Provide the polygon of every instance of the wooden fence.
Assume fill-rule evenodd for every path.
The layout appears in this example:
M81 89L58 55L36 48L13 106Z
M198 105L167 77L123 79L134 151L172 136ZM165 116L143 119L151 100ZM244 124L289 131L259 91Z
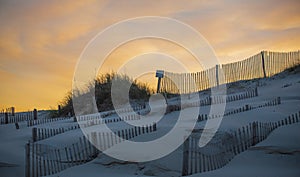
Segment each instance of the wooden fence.
M216 86L220 84L225 84L234 82L242 80L248 80L257 78L270 77L283 71L286 69L296 66L300 64L300 51L290 52L286 53L262 51L261 53L255 55L244 60L232 63L217 65L214 67L209 69L194 73L174 73L165 71L164 76L161 80L161 86L159 92L165 92L175 94L182 94L191 93L199 91L208 89ZM177 86L174 84L177 83Z
M142 105L136 106L133 106L127 107L115 110L108 111L102 112L99 113L102 118L104 118L110 116L110 115L118 113L118 114L123 113L132 113L132 111L137 112L144 110L148 110L150 109L146 107L146 104Z
M4 124L17 123L17 122L33 120L38 118L37 112L36 110L34 111L25 112L17 113L10 113L6 112L2 114L4 115L0 117L0 124Z
M210 115L206 114L202 114L198 116L198 121L202 121L210 119L217 118L224 116L228 116L230 115L239 113L252 110L259 108L271 106L275 106L281 104L281 100L280 97L278 97L274 99L262 104L256 106L250 105L248 104L241 107L233 110L225 111L224 115L213 115L215 114Z
M115 122L120 121L120 118L112 119L101 119L116 113L115 109L111 111L104 112L94 115L84 115L76 117L73 117L74 121L74 122L79 121L87 121L86 126L98 125L99 124ZM145 106L136 106L132 108L125 108L118 110L118 113L123 113L125 114L123 115L122 116L122 120L126 120L124 121L131 120L136 120L140 119L140 116L135 113L133 114L128 114L126 115L125 113L129 113L133 110L136 111L147 110L150 108L145 108ZM53 118L43 119L33 120L31 119L27 120L27 125L28 127L37 125L42 124L58 121L70 119L73 119L69 117L60 117L58 118Z
M66 127L54 128L38 128L36 127L32 128L32 141L34 142L49 138L50 137L67 132L68 131L78 129L81 127L78 124L76 125Z
M182 105L180 104L167 105L166 114L171 112L176 111L190 107L195 107L206 106L214 104L219 104L227 102L231 102L240 100L245 99L252 98L258 96L258 89L257 88L251 89L237 94L223 95L216 95L207 97L198 101L192 102L183 103Z
M4 124L15 123L17 122L30 120L34 119L33 114L33 112L27 112L29 113L17 114L16 114L13 116L5 113L3 117L0 118L0 124Z
M34 125L44 124L48 123L53 122L64 120L72 119L73 118L65 117L60 117L58 118L49 118L45 119L29 120L27 122L27 127L36 126Z
M25 149L25 177L37 177L51 175L55 174L67 168L85 163L94 159L98 156L99 150L92 145L89 140L90 140L94 143L101 144L103 148L108 148L124 140L128 140L140 135L156 131L156 123L152 123L154 124L140 127L135 127L114 132L115 135L119 135L117 139L113 139L112 133L100 132L93 132L86 137L80 137L79 142L75 143L70 146L62 148L57 148L47 145L40 144L31 142L27 143Z
M4 117L5 113L8 113L6 114L14 116L15 112L15 107L11 107L7 108L0 110L0 117Z
M102 114L98 114L84 115L78 116L77 115L76 120L80 122L81 121L88 121L99 120L101 123L98 124L112 122L117 122L121 120L121 119L124 120L136 120L140 119L141 116L138 114L134 112L135 113L125 114L120 114L121 118L119 117L115 118L111 118L103 119L104 118L100 115Z
M88 127L96 125L106 124L118 122L123 121L140 120L140 115L135 114L132 114L128 115L122 117L124 118L118 118L120 117L108 119L102 119L100 115L91 115L79 116L76 121L80 121L80 126L79 124L66 127L54 128L36 128L36 127L32 129L32 138L33 142L41 140L54 136L58 134L64 133L68 131L78 129L81 127L85 128ZM85 121L85 123L83 123L81 122Z
M267 138L268 135L275 129L281 126L295 123L300 122L300 112L291 115L284 119L279 121L266 123L258 122L254 122L242 127L230 134L222 144L218 143L208 143L205 147L199 148L198 144L200 137L199 135L192 135L185 140L183 147L183 156L182 175L185 176L203 172L210 171L220 168L224 166L228 163L238 154L246 150L250 147L253 146Z
M75 143L68 147L62 148L57 148L47 145L40 144L36 143L32 143L30 142L26 144L25 151L25 177L35 177L51 175L73 166L82 164L92 160L97 157L98 153L97 149L89 142L87 138L81 137L78 143Z

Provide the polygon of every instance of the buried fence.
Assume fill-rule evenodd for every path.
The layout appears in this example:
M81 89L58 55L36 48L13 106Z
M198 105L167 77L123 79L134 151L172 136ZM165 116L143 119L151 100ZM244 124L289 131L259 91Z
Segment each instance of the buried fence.
M65 169L73 166L82 164L92 160L97 157L98 153L96 148L84 137L80 139L79 143L75 143L68 147L62 148L57 148L47 145L40 144L36 143L27 143L25 149L25 177L34 177L45 176L57 173Z
M118 113L118 114L123 113L123 114L126 113L138 112L143 110L147 110L150 108L146 108L146 104L145 103L142 105L135 106L131 106L123 108L122 108L115 110L107 111L98 113L101 114L96 116L101 116L99 117L104 118L110 116L110 115ZM93 116L95 115L88 115L92 117Z
M118 118L120 117L116 118L111 118L103 119L103 117L102 117L100 112L100 114L92 115L94 114L88 115L84 115L78 116L76 117L76 121L80 122L81 121L92 121L97 120L95 121L100 121L99 125L100 124L105 123L117 122L121 120L119 119L126 120L136 120L140 119L141 116L138 114L134 112L135 113L131 113L126 115L127 114L123 114L117 115L122 117Z
M29 120L27 122L27 127L33 126L37 125L44 124L48 123L53 122L64 120L71 120L71 118L69 117L60 117L58 118L49 118L45 119Z
M229 116L230 115L239 113L252 110L255 109L264 107L275 106L281 104L281 100L280 97L278 97L274 99L262 104L255 106L249 105L245 105L239 108L233 110L225 111L224 115L213 115L215 114L210 115L206 114L202 114L198 116L198 121L202 121L210 119L217 118L225 116Z
M115 135L119 135L114 139L113 133L101 132L92 132L86 136L81 137L77 143L74 143L70 146L62 148L58 148L47 145L30 142L26 144L25 149L25 177L38 177L43 176L52 175L71 167L78 165L83 164L96 158L99 154L99 150L91 144L90 140L105 149L110 147L125 140L128 140L140 135L156 131L156 123L152 123L154 124L140 127L135 127L114 132Z
M123 116L121 117L123 118L117 117L118 118L103 119L95 117L91 117L87 119L81 117L79 120L80 120L80 125L83 127L87 127L97 125L112 123L117 122L125 121L140 120L141 116L136 114L132 114ZM86 120L85 123L82 123L83 120Z
M38 128L34 127L32 130L32 138L33 142L34 142L48 138L54 136L58 134L65 133L65 132L73 130L78 129L81 127L85 128L88 127L96 125L106 124L118 122L122 121L139 120L140 120L140 115L135 115L131 114L133 115L127 115L122 118L103 119L98 116L80 116L76 119L81 121L80 123L76 125L68 126L67 128L63 127L57 128ZM85 123L81 122L85 120Z
M86 126L88 126L106 123L116 122L118 120L112 119L114 120L106 119L101 119L109 116L115 113L116 113L115 109L111 111L101 113L103 112L98 113L100 114L94 115L86 115L75 117L73 117L74 121L74 122L79 121L86 121L90 120L87 124ZM60 117L58 118L39 119L33 118L35 119L28 119L27 122L27 127L53 122L63 120L73 119L70 117ZM125 108L119 109L117 112L119 113L123 113L121 114L132 112L132 110L134 111L149 110L144 107L146 106L136 106L132 108ZM140 116L135 113L134 114L124 115L121 118L124 120L135 120L139 119Z
M67 132L68 131L78 129L81 127L78 124L76 125L66 127L56 128L35 128L37 127L32 128L32 141L34 142L49 138L50 137Z
M183 147L183 156L182 175L185 176L208 171L211 171L222 167L229 163L236 155L246 150L250 147L253 146L267 138L268 135L275 129L281 126L295 123L300 122L300 112L292 114L283 120L268 123L256 122L250 123L249 125L245 126L230 134L230 135L222 145L219 144L209 143L204 147L200 148L198 147L200 136L192 135L185 140Z
M84 115L76 117L70 118L72 117L63 117L55 118L41 119L35 120L37 119L32 120L32 119L27 120L27 127L53 122L58 121L65 120L69 120L73 119L75 121L73 122L80 121L88 121L86 126L90 126L99 124L115 122L119 121L120 118L114 119L101 119L115 113L115 111L111 111L111 112L102 113L95 115ZM121 118L123 120L136 120L140 119L140 115L139 115L135 113L134 114L122 115ZM143 106L139 106L137 107L136 107L132 110L141 110L145 108ZM125 113L125 111L129 111L129 108L124 109L120 112Z
M161 79L161 86L158 92L165 92L175 94L183 94L195 92L208 89L219 85L220 84L225 84L234 82L242 80L248 80L257 78L270 77L283 71L286 69L296 66L300 64L300 51L288 52L287 53L275 52L262 51L261 53L255 55L248 58L244 60L232 63L217 65L209 69L194 73L180 73L164 72L164 75Z
M14 116L10 115L9 116L6 112L3 118L2 116L0 119L0 124L7 124L14 123L22 121L26 121L34 119L33 113L29 112L28 113L20 114L15 114Z
M12 112L14 113L10 113L6 112L2 114L5 116L1 116L0 119L0 124L6 124L15 123L19 122L24 121L34 120L38 118L37 110L35 108L34 111L30 112L32 111L26 112L16 113Z
M207 97L198 101L194 102L183 103L182 108L180 104L174 105L168 105L167 108L166 113L169 113L174 111L178 111L181 109L184 109L190 107L195 107L206 106L214 104L221 104L227 102L231 102L240 100L245 99L256 97L258 96L258 91L257 86L256 88L247 90L247 91L238 94L224 95L216 95Z

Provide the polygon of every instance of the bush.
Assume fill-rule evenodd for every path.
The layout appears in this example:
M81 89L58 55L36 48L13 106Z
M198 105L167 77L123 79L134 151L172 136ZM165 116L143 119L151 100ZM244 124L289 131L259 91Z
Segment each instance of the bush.
M64 99L61 103L61 109L60 116L66 116L70 113L74 115L73 107L72 96L80 97L80 99L85 99L91 96L94 91L97 107L100 112L105 111L112 110L113 108L111 93L112 84L116 84L116 88L114 85L114 89L116 89L116 93L121 95L117 95L113 99L117 99L118 103L125 104L128 96L128 94L123 91L129 86L129 100L132 105L135 106L134 104L148 102L149 96L155 92L146 84L140 83L136 81L131 79L127 76L114 73L106 73L108 74L103 74L97 77L93 82L88 85L88 89L85 91L77 92L75 96L69 91ZM84 111L89 113L89 110Z

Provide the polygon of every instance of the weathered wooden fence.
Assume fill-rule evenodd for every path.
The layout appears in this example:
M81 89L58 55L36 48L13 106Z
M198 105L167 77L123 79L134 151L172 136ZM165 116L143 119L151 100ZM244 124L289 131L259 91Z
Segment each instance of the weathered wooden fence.
M242 107L231 110L225 111L224 115L216 115L212 114L210 115L206 114L202 114L198 116L198 121L202 121L210 119L217 118L224 116L226 116L243 112L253 110L259 108L271 106L275 106L281 104L281 100L280 97L278 97L274 99L266 102L259 105L249 105L249 104L242 106Z
M13 115L14 117L15 111L15 107L11 107L3 109L0 111L0 117L4 117L5 113L7 113L9 115Z
M73 118L65 117L60 117L58 118L49 118L45 119L29 120L27 122L27 127L33 126L41 124L45 124L47 123L59 121L64 120L70 120Z
M123 121L140 120L140 115L134 114L131 114L127 115L122 117L124 118L115 117L117 118L104 119L99 115L89 115L79 116L76 121L80 121L80 125L79 124L66 127L54 128L36 128L36 127L32 129L32 139L34 142L37 141L45 139L71 130L79 129L81 125L81 127L85 128L91 126L105 124L114 123L118 122ZM84 120L84 124L83 122Z
M136 120L140 119L141 116L138 114L134 113L124 114L117 115L122 117L110 118L104 118L99 114L84 115L78 116L76 118L77 121L92 121L97 120L101 122L99 124L107 123L112 122L117 122L123 120Z
M37 125L42 124L44 124L57 121L73 119L75 122L78 121L87 121L86 126L90 126L99 124L115 122L122 120L120 119L127 121L128 120L136 120L140 119L140 116L135 113L131 114L130 114L130 111L134 110L135 111L145 110L149 109L144 107L145 106L136 106L132 108L134 109L126 108L125 108L118 110L118 113L123 113L121 119L119 118L107 119L101 119L116 113L116 111L114 110L101 113L98 114L84 115L76 117L71 117L73 118L67 117L52 118L44 119L33 120L31 119L27 120L27 125L28 127ZM129 113L129 114L125 114L128 113Z
M0 117L0 124L7 124L14 123L22 121L26 121L33 120L38 118L37 110L35 110L33 111L17 113L13 112L14 113L8 112L3 113L3 116Z
M267 138L268 135L275 129L281 126L295 123L300 122L300 112L291 115L284 119L279 121L266 123L260 122L253 122L246 126L244 126L235 131L228 136L226 140L223 144L216 143L209 143L204 147L200 149L198 145L200 137L199 135L192 135L185 140L183 147L183 156L182 175L185 176L193 174L198 173L215 170L224 166L228 163L238 154L246 150L250 147L253 146Z
M29 113L17 114L16 114L13 116L6 113L5 113L3 117L0 118L0 124L4 124L15 123L17 122L30 120L34 119L33 114L32 112L27 112Z
M140 135L156 131L156 122L151 125L144 126L140 127L135 127L114 132L115 135L119 135L117 139L113 139L112 133L104 132L91 132L86 139L86 136L80 138L79 142L75 143L70 146L62 148L57 148L47 145L40 144L32 142L27 143L25 147L25 177L37 177L50 175L55 174L67 168L85 163L94 159L98 156L99 150L92 145L89 140L105 149L106 149L124 140L128 140Z
M47 145L40 144L36 143L32 143L30 142L26 144L25 151L25 177L35 177L51 175L73 166L82 164L92 160L97 157L98 153L97 149L89 142L87 138L81 137L78 143L75 143L68 147L62 148L57 148Z
M69 127L52 128L38 128L36 127L32 128L32 141L34 142L49 138L50 137L67 132L68 131L78 129L81 127L77 124L78 125L67 126Z
M135 106L125 107L120 109L108 111L102 112L99 113L102 118L104 118L110 116L110 115L118 113L118 114L123 113L132 113L133 111L138 112L142 110L149 110L149 108L147 108L145 104L143 105Z
M192 102L183 103L182 105L180 104L167 105L166 114L171 112L176 111L190 107L194 107L205 106L215 104L219 104L227 102L231 102L240 100L245 99L252 98L258 96L258 89L257 88L251 89L237 94L221 95L216 95L207 97L198 101Z
M241 61L226 64L218 65L212 68L198 72L194 73L174 73L165 71L164 76L161 80L161 86L159 92L165 92L175 94L183 94L195 92L208 89L216 86L220 84L225 84L234 82L242 80L248 80L258 78L269 77L281 72L289 68L296 66L300 64L300 51L290 52L286 53L262 51L262 52L258 54ZM174 84L177 83L177 86Z

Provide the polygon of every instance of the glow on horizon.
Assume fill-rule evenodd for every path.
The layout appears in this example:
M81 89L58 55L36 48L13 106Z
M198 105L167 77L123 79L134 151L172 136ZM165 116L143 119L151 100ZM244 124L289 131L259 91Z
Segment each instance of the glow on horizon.
M280 51L291 51L300 49L300 1L296 0L281 1L277 0L255 1L222 0L212 1L203 0L186 2L178 0L163 1L159 3L135 0L129 1L112 1L108 0L100 1L93 0L77 1L66 0L62 1L46 1L30 0L26 1L16 0L5 0L0 2L0 83L0 109L15 106L17 111L33 110L33 108L42 109L56 108L59 102L71 88L73 74L77 59L85 46L98 32L119 21L140 16L164 16L176 19L188 24L196 29L209 41L221 63L226 63L244 59L263 50ZM183 50L164 41L144 40L126 44L115 51L108 57L109 61L104 64L103 69L109 71L114 70L129 58L143 52L163 52L176 56L186 63L192 62L192 57ZM189 68L194 71L200 68Z

